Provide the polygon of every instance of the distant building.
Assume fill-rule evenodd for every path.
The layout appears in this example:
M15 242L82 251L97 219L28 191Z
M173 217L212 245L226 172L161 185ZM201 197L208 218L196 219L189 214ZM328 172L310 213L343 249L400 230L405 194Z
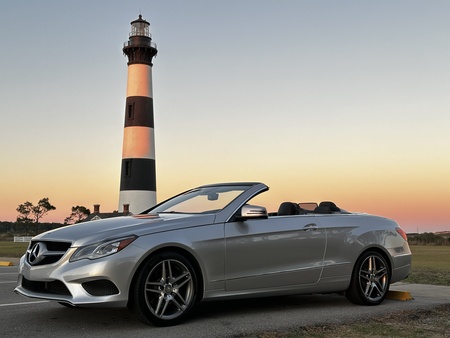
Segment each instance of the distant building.
M123 207L123 212L114 211L114 212L101 213L100 210L100 204L94 204L94 211L86 218L82 220L82 222L93 221L102 219L106 219L115 217L126 216L132 215L129 210L129 204L124 204Z

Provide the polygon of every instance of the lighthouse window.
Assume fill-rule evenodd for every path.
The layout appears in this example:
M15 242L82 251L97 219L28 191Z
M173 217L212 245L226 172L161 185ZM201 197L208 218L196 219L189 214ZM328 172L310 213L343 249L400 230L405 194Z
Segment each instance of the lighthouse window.
M130 104L132 105L128 105L127 115L128 119L133 119L134 117L134 105Z
M131 175L131 160L126 160L124 164L125 164L125 175L126 177L130 177Z

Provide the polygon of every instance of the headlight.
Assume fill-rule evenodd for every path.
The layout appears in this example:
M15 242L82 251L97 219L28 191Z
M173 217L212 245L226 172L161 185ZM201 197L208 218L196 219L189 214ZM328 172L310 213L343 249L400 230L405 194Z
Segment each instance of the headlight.
M101 242L78 248L75 252L70 258L70 262L72 262L83 259L92 259L90 260L101 258L106 256L111 255L120 251L133 242L137 237L136 235L126 237L107 241L108 242Z

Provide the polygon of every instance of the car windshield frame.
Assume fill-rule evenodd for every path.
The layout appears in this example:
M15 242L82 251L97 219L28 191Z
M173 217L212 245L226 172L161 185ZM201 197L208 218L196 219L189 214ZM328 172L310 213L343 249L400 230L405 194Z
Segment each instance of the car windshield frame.
M156 214L169 213L174 214L178 213L187 214L214 214L223 210L251 187L251 185L239 184L224 184L222 185L215 185L203 186L189 190L163 202L144 212L147 214Z

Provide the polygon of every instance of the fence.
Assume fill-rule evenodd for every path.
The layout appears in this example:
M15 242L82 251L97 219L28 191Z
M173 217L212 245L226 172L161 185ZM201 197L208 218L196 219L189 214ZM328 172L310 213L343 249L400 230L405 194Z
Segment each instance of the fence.
M30 242L32 237L30 236L14 236L14 242Z

